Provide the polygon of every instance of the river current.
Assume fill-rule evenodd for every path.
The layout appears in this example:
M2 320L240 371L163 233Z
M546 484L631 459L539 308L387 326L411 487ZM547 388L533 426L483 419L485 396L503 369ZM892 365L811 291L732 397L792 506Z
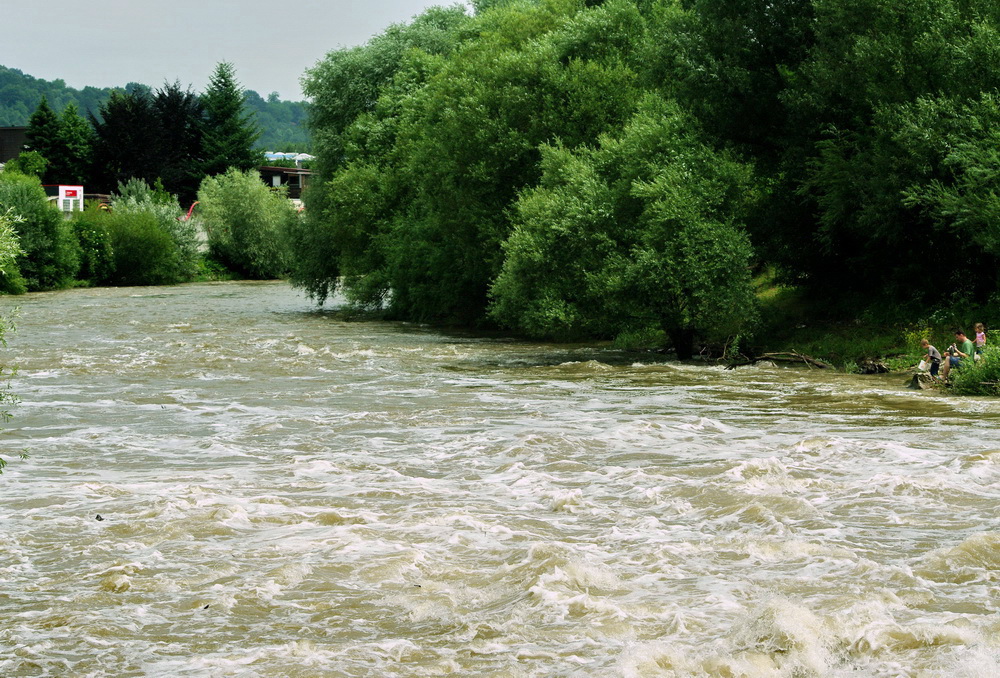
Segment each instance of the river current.
M1000 401L907 391L902 376L865 377L762 365L729 371L596 347L543 344L454 333L402 323L344 322L282 283L216 283L164 288L89 289L0 299L2 309L21 308L3 360L20 366L11 386L23 400L0 437L0 454L11 463L0 478L0 676L310 677L315 676L764 676L1000 676Z

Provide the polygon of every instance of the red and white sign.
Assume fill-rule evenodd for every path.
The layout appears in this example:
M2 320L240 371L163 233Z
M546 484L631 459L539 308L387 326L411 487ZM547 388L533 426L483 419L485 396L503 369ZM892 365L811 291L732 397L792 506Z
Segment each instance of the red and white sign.
M78 211L83 209L84 186L59 185L58 208L65 212Z

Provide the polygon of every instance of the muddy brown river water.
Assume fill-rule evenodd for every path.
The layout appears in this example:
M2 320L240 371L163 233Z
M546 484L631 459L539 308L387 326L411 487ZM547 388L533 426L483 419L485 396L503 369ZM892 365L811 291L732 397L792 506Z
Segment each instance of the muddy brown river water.
M0 676L310 677L315 676L781 676L999 676L1000 672L1000 399L971 400L903 389L901 377L863 377L763 365L731 371L604 349L485 338L399 323L343 322L282 283L217 283L176 287L78 290L0 299L0 308L21 307L17 330L3 356L21 368L12 385L23 400L0 439L9 467L0 480Z

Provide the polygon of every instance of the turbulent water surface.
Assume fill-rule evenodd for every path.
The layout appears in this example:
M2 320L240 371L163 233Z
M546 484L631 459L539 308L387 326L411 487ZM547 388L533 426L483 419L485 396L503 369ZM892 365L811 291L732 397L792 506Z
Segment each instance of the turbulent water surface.
M168 288L79 290L2 300L22 307L6 356L21 368L12 385L24 401L0 438L9 466L0 483L0 676L983 676L1000 676L1000 438L1000 402L904 390L901 376L869 378L765 366L728 371L601 349L537 344L453 334L407 324L342 322L282 283L225 283Z

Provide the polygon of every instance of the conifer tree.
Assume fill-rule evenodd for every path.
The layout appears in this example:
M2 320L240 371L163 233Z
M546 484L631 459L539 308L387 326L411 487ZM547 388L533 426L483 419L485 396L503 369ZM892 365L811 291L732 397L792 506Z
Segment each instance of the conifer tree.
M178 196L184 205L194 199L201 181L204 161L202 154L203 136L203 108L197 95L189 90L182 90L179 83L175 82L156 91L152 103L158 122L156 138L156 150L158 158L158 175L167 191Z
M26 133L29 149L38 153L50 162L58 142L60 130L60 120L48 103L47 98L43 96L37 108L30 116Z
M233 64L221 61L217 66L202 97L205 114L203 149L205 164L204 170L207 175L222 174L231 166L243 171L251 170L260 163L261 154L253 148L260 135L260 131L250 115L246 113L244 106L244 92L236 79Z
M100 119L92 115L91 122L95 130L93 176L99 192L111 192L117 184L136 178L151 183L158 179L159 173L155 144L151 143L159 124L148 91L139 89L129 93L113 91L108 101L100 107Z
M82 184L86 182L91 160L93 131L87 121L81 117L76 104L72 102L67 105L59 119L59 128L52 156L48 158L51 163L46 172L46 177L50 183L75 184Z

